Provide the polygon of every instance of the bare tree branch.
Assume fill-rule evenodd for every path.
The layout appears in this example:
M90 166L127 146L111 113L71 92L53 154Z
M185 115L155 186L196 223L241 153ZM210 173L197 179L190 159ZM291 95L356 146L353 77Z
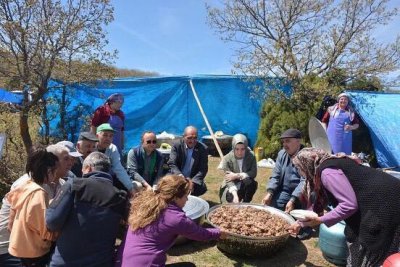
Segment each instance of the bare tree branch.
M376 75L399 69L400 65L400 37L393 43L385 45L371 37L373 29L394 19L398 14L398 8L388 9L387 0L267 0L224 0L220 8L207 6L209 23L220 35L223 40L236 42L241 45L236 52L236 68L246 74L283 76L293 80L300 80L307 75L324 75L334 69L343 69L350 77L355 78L361 75Z

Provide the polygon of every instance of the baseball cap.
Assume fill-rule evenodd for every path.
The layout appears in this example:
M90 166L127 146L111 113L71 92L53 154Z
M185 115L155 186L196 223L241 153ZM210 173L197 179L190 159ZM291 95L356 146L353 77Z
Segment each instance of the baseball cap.
M90 132L81 132L78 138L78 141L85 140L93 141L97 142L98 140L97 136Z
M111 126L109 123L104 123L100 125L97 128L96 133L98 133L104 131L110 131L115 132L115 131Z
M294 138L301 139L302 137L302 135L300 131L296 129L291 128L291 129L286 130L280 137L280 139L287 138Z
M69 155L73 157L78 157L83 156L82 154L77 151L74 147L73 143L69 141L61 141L57 143L57 145L61 145L65 147L69 150Z

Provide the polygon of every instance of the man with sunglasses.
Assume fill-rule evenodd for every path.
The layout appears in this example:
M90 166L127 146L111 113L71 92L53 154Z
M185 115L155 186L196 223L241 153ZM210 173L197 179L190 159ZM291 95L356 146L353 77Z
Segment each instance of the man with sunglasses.
M197 140L198 132L196 128L192 126L189 126L185 128L182 140L174 144L171 149L171 153L168 161L168 165L172 174L180 175L192 181L193 183L192 195L197 196L203 195L207 190L207 188L204 179L208 171L208 156L207 147Z
M155 186L162 175L163 162L163 158L161 153L156 150L157 145L157 141L155 133L151 131L147 131L142 134L141 141L141 145L133 148L129 151L127 161L127 170L129 175L136 181L144 185L148 189Z

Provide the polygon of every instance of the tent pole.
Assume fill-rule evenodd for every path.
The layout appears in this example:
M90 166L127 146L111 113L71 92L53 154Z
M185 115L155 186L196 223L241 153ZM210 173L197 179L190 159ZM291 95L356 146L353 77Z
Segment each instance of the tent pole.
M189 79L189 81L193 94L198 106L201 113L208 129L212 137L214 143L216 147L218 152L221 159L222 161L223 155L222 151L217 141L213 131L206 116L199 99L196 92L193 84L191 79Z

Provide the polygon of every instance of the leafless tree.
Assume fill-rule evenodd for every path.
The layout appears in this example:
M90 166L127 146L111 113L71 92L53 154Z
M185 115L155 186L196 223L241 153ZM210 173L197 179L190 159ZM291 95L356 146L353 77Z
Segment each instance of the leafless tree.
M389 9L387 0L289 0L224 0L218 7L207 5L209 24L220 34L222 39L239 43L237 51L235 68L239 71L248 74L286 77L293 81L298 81L306 75L323 75L332 70L339 69L344 71L351 80L358 77L373 76L395 70L400 67L400 36L392 43L383 43L373 38L371 33L377 26L385 24L397 16L398 8Z
M49 82L51 78L57 78L65 80L78 82L94 80L100 76L104 77L104 70L109 70L108 66L115 56L114 52L107 52L105 48L107 44L106 32L103 27L113 20L113 9L109 0L0 0L0 58L1 62L0 69L0 74L16 88L25 91L24 101L20 115L20 132L26 151L32 147L32 141L29 131L29 112L39 105L43 97L49 90ZM33 101L28 101L28 90L33 91Z

